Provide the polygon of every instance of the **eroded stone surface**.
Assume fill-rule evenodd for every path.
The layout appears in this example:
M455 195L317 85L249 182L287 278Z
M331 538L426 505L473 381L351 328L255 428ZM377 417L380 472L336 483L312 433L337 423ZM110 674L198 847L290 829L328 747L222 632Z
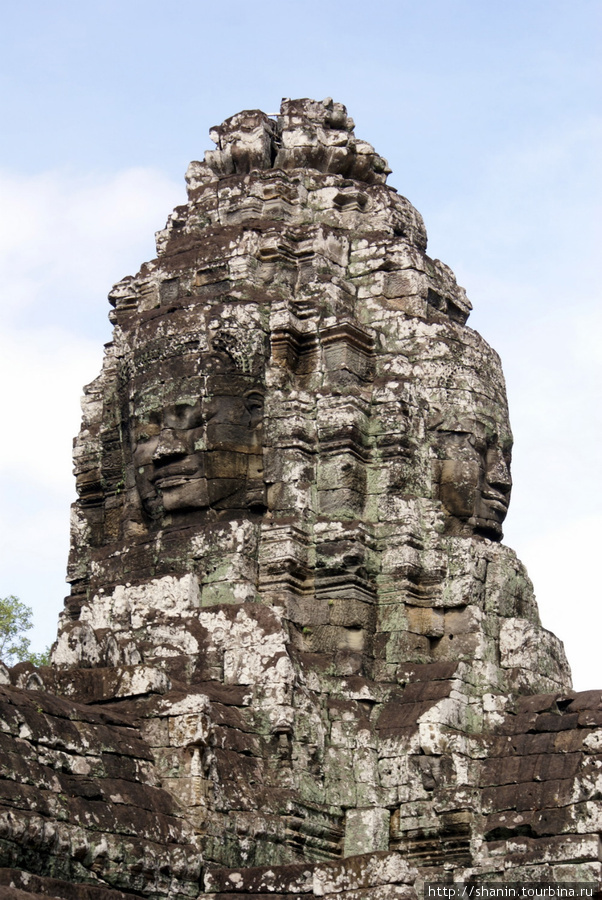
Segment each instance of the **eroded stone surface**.
M482 877L500 881L542 875L574 881L598 879L600 695L573 695L562 644L540 624L531 582L518 558L500 542L510 495L511 435L500 359L466 322L471 306L448 266L427 256L424 224L410 203L385 184L388 166L369 144L359 140L341 103L286 100L277 118L255 110L239 113L211 132L217 148L188 168L188 203L176 209L157 238L158 257L112 290L114 334L98 379L86 388L75 460L79 498L73 508L68 597L50 669L20 665L3 676L30 698L60 695L64 711L96 703L103 714L123 716L141 751L130 780L171 799L179 825L159 842L156 877L140 855L126 848L118 878L102 863L85 872L47 868L8 853L3 865L72 881L92 880L148 896L291 896L308 895L355 900L414 896L424 879ZM197 849L180 851L180 867L162 855L174 844ZM78 744L73 764L86 769L88 750ZM70 829L80 827L76 813L60 813ZM45 759L34 732L32 758ZM106 821L120 825L111 805Z
M78 882L141 893L149 897L187 898L197 896L201 868L199 839L171 795L161 788L150 749L128 719L118 714L75 704L44 692L0 687L0 745L2 756L0 819L0 867L22 870L43 877L39 879L0 880L0 884L26 890L30 884L43 896L43 879ZM101 891L88 893L90 898L105 899Z

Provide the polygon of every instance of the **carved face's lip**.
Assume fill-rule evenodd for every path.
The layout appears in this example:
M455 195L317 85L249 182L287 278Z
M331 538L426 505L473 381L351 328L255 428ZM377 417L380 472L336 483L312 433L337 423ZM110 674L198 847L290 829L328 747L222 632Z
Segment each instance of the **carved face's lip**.
M506 507L508 506L508 502L506 498L503 494L489 490L489 491L483 493L484 499L502 504Z
M198 475L197 467L188 465L173 465L163 467L159 471L152 474L149 480L157 489L165 490L179 486L191 480L193 476Z
M501 513L506 514L509 506L509 500L503 495L497 492L488 491L482 495L484 500L489 508L496 510Z
M155 487L163 491L183 485L191 480L188 476L180 475L171 475L173 476L158 477L152 480Z

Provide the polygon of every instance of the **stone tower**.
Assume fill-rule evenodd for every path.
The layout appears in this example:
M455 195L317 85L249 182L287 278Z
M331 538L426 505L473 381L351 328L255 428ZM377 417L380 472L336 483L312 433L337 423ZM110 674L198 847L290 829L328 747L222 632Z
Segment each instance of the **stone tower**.
M114 334L100 377L85 390L84 423L74 451L79 499L73 508L73 535L69 574L72 588L54 659L61 666L154 662L169 672L178 656L195 656L194 628L153 636L168 620L227 605L262 604L286 624L287 646L299 653L331 654L328 665L334 676L361 675L394 682L399 664L470 660L478 691L567 687L569 674L556 639L541 630L528 578L513 554L499 543L510 496L511 435L502 373L497 355L465 324L471 306L447 266L426 256L426 233L418 212L385 183L389 167L368 144L354 138L353 123L340 103L286 100L276 121L258 111L242 112L211 132L218 147L187 171L189 203L177 209L157 238L158 258L112 290ZM520 662L520 648L528 645L540 655Z
M187 170L188 203L176 209L157 238L157 258L115 286L110 295L114 331L100 375L85 391L82 428L74 446L78 499L73 507L69 579L72 589L61 619L51 670L13 669L11 683L116 717L111 726L133 729L150 762L129 780L164 792L180 825L169 839L188 862L178 884L173 861L139 866L126 854L118 876L107 862L59 871L66 882L91 881L151 897L194 897L204 890L224 897L313 894L351 900L408 897L422 880L549 878L588 882L599 878L595 768L599 695L573 695L562 644L541 626L529 578L515 554L500 542L510 496L511 435L503 377L497 354L466 323L471 306L448 266L426 255L426 234L420 214L385 181L390 169L370 145L356 138L345 107L332 101L284 100L279 117L246 110L211 131L216 148ZM30 863L28 870L46 878L48 870ZM532 730L551 739L528 742ZM558 730L572 736L555 745Z

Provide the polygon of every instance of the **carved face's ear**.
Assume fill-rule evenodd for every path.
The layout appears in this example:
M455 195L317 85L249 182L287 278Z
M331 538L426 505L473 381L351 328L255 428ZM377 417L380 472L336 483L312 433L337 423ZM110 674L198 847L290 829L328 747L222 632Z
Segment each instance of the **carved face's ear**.
M245 406L251 417L251 425L256 426L263 420L264 400L264 396L262 392L257 390L251 390L244 394L244 400Z
M437 463L436 474L438 485L438 497L450 515L462 519L467 519L474 515L476 502L479 495L481 475L478 463L474 460L445 459Z

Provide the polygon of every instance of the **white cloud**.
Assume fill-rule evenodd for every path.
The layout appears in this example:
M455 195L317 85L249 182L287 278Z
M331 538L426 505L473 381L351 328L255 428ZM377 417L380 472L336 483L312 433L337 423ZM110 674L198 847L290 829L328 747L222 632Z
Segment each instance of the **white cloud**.
M99 343L58 328L49 327L44 329L21 330L5 329L0 335L0 386L4 421L8 427L8 438L0 443L0 471L46 490L64 493L66 479L71 480L70 472L71 440L79 428L80 413L79 400L84 383L91 381L101 368L102 348Z
M183 188L151 169L131 169L111 175L75 175L57 170L29 177L0 172L0 288L4 321L0 330L0 400L5 437L0 444L0 484L3 498L0 514L0 540L3 550L0 566L0 595L14 593L34 609L33 646L40 649L55 638L56 617L67 589L64 582L68 544L69 505L75 495L71 461L72 439L79 429L81 389L100 372L103 340L109 337L106 294L114 281L137 268L143 260L154 256L153 232L162 226L175 203L182 201Z
M45 320L68 324L70 314L83 322L93 309L97 315L113 282L138 268L142 261L154 255L153 233L164 225L167 215L176 203L183 201L183 185L176 185L159 172L148 168L133 168L118 173L81 175L59 170L27 177L0 170L0 277L4 312L26 326L42 315Z
M40 651L55 640L58 616L68 589L65 578L69 540L69 504L73 497L73 490L60 498L40 488L28 495L26 485L17 484L15 492L23 502L3 503L0 509L0 541L2 548L0 571L1 596L15 594L34 611L34 628L29 634L33 649ZM0 490L10 495L5 479L0 479Z
M524 541L518 549L534 583L543 625L558 635L563 640L572 671L575 690L592 689L601 683L599 640L602 613L599 580L596 576L602 535L602 513L575 519L565 522L533 539Z
M529 324L513 343L514 353L505 355L510 405L515 436L514 491L505 538L523 560L534 583L543 623L564 641L576 689L583 690L600 685L598 641L602 614L602 601L598 564L602 534L602 516L599 472L602 468L602 411L599 400L602 371L600 336L602 329L602 311L591 303L581 302Z

